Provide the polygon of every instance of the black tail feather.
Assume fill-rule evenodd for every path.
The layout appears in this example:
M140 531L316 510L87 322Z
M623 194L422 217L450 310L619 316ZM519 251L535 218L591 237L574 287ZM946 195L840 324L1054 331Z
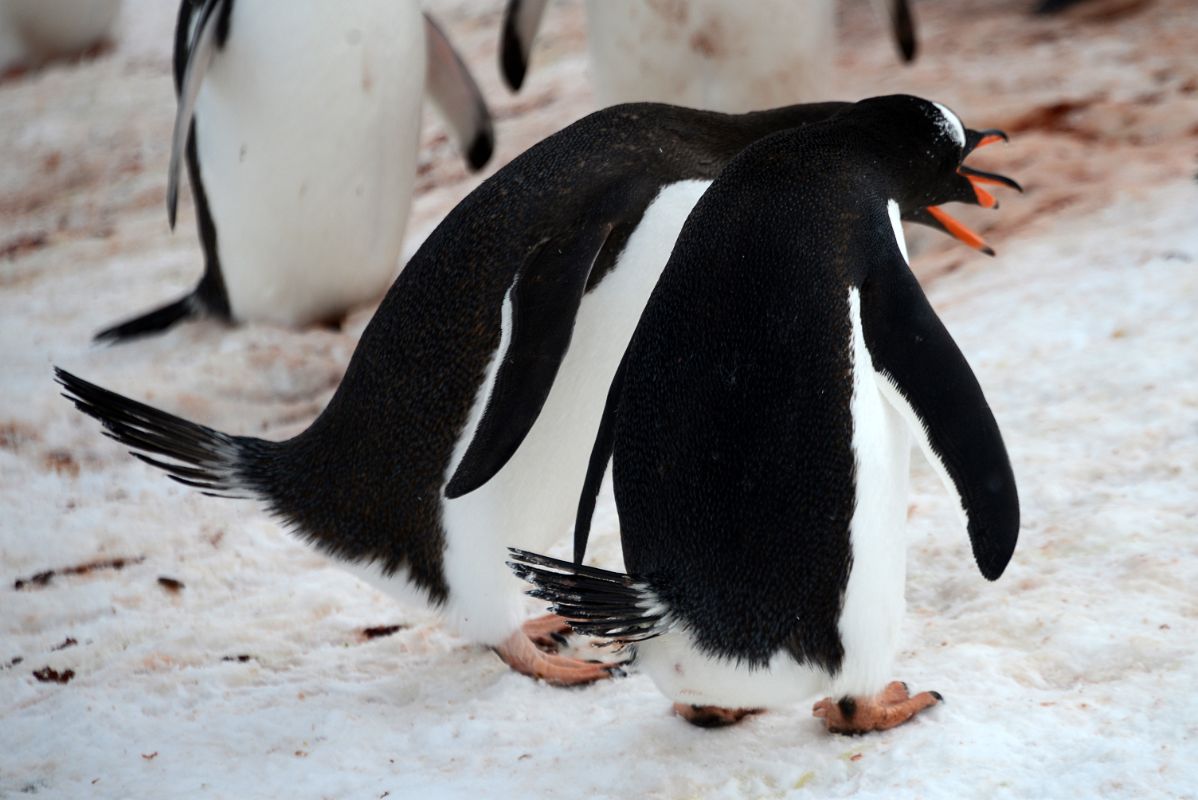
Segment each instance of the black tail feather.
M251 438L231 436L140 403L85 381L59 368L55 368L56 381L65 389L63 396L72 401L78 410L98 420L105 428L105 435L129 447L135 457L162 470L179 483L201 489L204 493L216 496L245 499L264 496L265 492L257 477L255 467L276 443Z
M572 563L516 549L508 549L512 559L508 565L518 577L533 584L534 588L527 594L551 602L551 610L568 620L574 630L585 635L628 643L643 641L666 633L674 624L669 610L647 583L638 581L626 574Z
M163 332L179 322L202 314L202 308L194 291L182 298L159 308L108 328L97 333L93 338L94 343L120 343L139 337Z

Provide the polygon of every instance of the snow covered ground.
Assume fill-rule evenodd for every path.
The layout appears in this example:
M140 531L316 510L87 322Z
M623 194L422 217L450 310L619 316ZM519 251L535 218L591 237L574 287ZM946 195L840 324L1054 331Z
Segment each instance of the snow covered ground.
M712 732L685 725L643 675L577 690L552 689L511 673L491 654L452 636L426 611L398 606L297 543L252 504L203 498L134 460L55 394L50 365L228 431L282 438L303 428L330 397L370 310L355 313L343 333L192 324L145 342L101 350L87 344L96 329L192 286L201 264L187 208L179 236L168 235L162 208L172 104L167 59L174 3L126 0L118 45L109 56L0 84L0 708L0 797L578 797L1133 798L1198 796L1198 187L1194 180L1198 147L1198 15L1188 0L1095 0L1060 20L1027 17L1030 0L924 0L917 4L924 48L918 65L901 70L867 3L845 7L844 96L911 90L947 102L973 127L1005 126L1014 142L979 159L1024 182L1025 196L1004 196L1000 212L962 212L1000 252L990 261L938 237L918 236L915 262L934 303L979 375L1005 435L1022 493L1024 529L1013 563L999 583L986 584L971 563L967 540L929 469L918 464L911 501L909 607L897 678L944 693L947 702L903 728L857 739L826 735L805 704ZM499 163L589 109L580 7L555 3L524 95L503 92L494 69L499 2L445 0L433 4L473 64L499 118ZM411 233L413 244L475 183L432 122ZM616 521L608 499L596 521L595 560L617 565Z

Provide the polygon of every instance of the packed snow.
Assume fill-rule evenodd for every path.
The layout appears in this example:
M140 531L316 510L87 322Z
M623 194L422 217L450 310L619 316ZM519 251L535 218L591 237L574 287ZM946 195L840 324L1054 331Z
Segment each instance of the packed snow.
M201 268L189 204L173 237L162 212L173 102L168 63L174 3L126 0L114 47L101 57L0 83L0 627L0 797L574 797L1133 798L1198 796L1198 182L1197 15L1187 0L1090 0L1061 18L1032 18L1029 0L924 0L916 4L922 39L919 63L902 69L869 3L847 3L842 11L841 96L913 91L949 105L970 127L1006 127L1013 142L988 149L978 162L1021 180L1027 194L1002 193L1000 211L962 210L1000 254L989 260L935 234L912 235L912 258L932 301L975 369L1002 428L1019 483L1024 521L1020 544L1004 577L987 584L973 565L965 532L930 468L917 459L910 507L908 611L895 679L942 692L947 701L894 731L854 738L826 734L807 702L716 731L687 726L642 674L570 691L532 682L442 627L431 611L397 605L298 542L252 503L205 498L133 459L57 395L50 368L56 363L102 385L226 431L282 439L304 428L329 399L372 309L356 312L341 332L195 323L125 347L91 347L95 330L190 288ZM498 165L590 109L581 6L554 3L523 94L511 96L494 68L501 2L446 0L430 3L467 56L498 117ZM481 178L469 175L430 114L407 252ZM617 517L605 494L593 532L592 561L618 568Z

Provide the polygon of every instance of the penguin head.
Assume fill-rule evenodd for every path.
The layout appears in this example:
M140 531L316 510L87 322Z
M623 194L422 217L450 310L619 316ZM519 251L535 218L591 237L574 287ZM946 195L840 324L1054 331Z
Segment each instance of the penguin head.
M959 202L997 209L998 201L984 185L1002 185L1022 192L1020 185L1008 177L975 169L963 163L977 149L1008 138L1004 132L995 129L979 130L968 129L952 110L940 103L908 95L895 95L868 99L856 104L856 108L880 141L884 162L888 163L895 178L889 188L905 219L934 227L989 255L995 254L979 236L943 211L942 204Z

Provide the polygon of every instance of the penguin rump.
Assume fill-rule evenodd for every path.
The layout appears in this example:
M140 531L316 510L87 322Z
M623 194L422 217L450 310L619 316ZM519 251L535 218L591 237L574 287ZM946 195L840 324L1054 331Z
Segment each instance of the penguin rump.
M364 331L331 402L306 430L286 442L225 434L126 398L60 370L56 376L76 408L101 422L107 434L177 480L212 494L255 498L300 536L359 576L393 596L433 604L458 634L494 649L515 670L556 683L579 683L608 676L605 668L546 651L562 621L524 621L523 584L504 567L507 545L533 551L548 548L574 519L609 386L682 226L711 183L744 148L777 133L829 121L856 107L846 103L820 103L734 116L658 104L634 104L603 109L544 139L488 178L445 217L401 272ZM968 179L954 191L972 203Z
M908 694L904 683L888 683L904 606L906 505L910 443L914 439L960 508L980 573L991 581L1001 576L1016 546L1020 518L1016 484L999 429L970 366L932 309L909 267L899 216L924 213L944 222L939 206L954 201L994 206L982 183L1015 186L1011 179L966 168L962 162L975 148L1006 137L996 131L970 131L943 105L908 96L867 99L823 122L769 136L747 148L721 172L686 221L609 389L577 515L574 564L515 549L510 566L579 631L635 646L641 666L688 720L704 725L735 721L749 711L829 693L814 709L832 731L855 732L893 727L940 700L938 693ZM596 492L610 460L627 574L582 566Z

